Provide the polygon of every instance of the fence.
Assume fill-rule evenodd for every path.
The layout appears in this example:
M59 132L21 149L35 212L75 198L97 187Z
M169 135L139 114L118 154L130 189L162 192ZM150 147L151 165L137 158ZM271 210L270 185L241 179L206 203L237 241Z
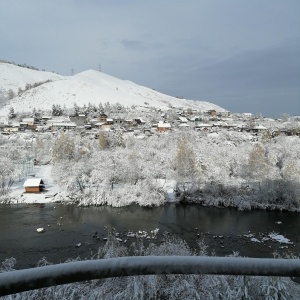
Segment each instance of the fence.
M300 277L300 259L275 259L253 258L215 257L187 256L138 256L136 257L126 257L72 262L29 269L0 273L0 296L2 296L52 286L71 283L88 280L99 279L114 277L145 275L182 274L244 275L259 276L269 276Z

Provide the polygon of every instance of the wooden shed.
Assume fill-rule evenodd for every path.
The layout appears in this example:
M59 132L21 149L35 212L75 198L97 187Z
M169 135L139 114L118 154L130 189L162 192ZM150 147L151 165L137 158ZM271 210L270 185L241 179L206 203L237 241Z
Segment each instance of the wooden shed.
M44 183L42 179L40 178L28 178L24 183L25 191L28 193L39 193L43 191L44 189Z

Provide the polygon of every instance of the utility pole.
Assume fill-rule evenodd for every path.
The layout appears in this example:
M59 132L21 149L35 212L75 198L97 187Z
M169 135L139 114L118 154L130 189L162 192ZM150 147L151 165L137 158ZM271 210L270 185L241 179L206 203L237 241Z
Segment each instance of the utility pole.
M74 70L72 66L71 73L72 77L74 74Z

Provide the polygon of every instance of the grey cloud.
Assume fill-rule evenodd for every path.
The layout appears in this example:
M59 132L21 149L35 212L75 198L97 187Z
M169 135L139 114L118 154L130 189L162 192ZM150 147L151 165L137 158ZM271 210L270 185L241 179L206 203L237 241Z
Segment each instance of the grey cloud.
M28 64L69 75L72 67L78 72L91 68L97 69L100 63L103 72L147 86L172 95L186 97L192 99L204 99L234 110L243 107L250 111L269 106L278 110L284 108L279 105L281 98L286 103L295 103L295 99L299 100L299 52L299 14L300 2L296 0L285 1L273 0L272 4L259 0L245 1L241 4L239 0L217 1L191 0L188 5L183 0L167 1L91 1L87 2L76 0L54 1L34 1L30 4L21 0L1 1L0 20L1 54L0 58ZM279 44L284 39L285 43Z
M294 88L300 81L300 60L298 59L300 51L300 44L290 43L283 46L283 45L269 49L265 49L261 51L248 51L239 55L205 68L196 70L198 74L200 74L213 82L217 82L220 86L225 87L234 88L238 90L246 88L262 89L279 88Z
M124 39L120 41L121 45L131 50L137 50L141 49L145 47L144 43L142 41L136 40L134 40Z
M246 51L225 60L203 66L202 67L201 58L196 55L181 60L174 64L174 60L163 57L164 62L162 65L166 70L170 70L168 79L164 80L158 88L162 91L177 96L181 96L192 99L207 100L213 102L233 111L250 111L261 112L267 115L278 115L279 111L286 112L292 109L293 113L300 114L299 98L300 92L300 60L298 59L300 51L300 44L298 40L286 41L271 48L266 48L259 51Z

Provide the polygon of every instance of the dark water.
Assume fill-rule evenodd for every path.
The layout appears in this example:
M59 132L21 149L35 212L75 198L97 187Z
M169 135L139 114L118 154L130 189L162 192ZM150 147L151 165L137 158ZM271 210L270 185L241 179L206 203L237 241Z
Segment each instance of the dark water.
M13 256L17 259L17 268L26 268L35 266L41 258L46 257L48 261L55 263L63 262L69 258L90 259L105 242L103 238L107 236L107 232L105 226L109 225L114 227L119 233L122 240L128 239L125 245L132 243L136 239L127 237L128 232L146 231L147 233L156 228L160 229L155 243L159 243L165 239L164 232L168 232L187 241L190 246L197 249L197 239L202 238L209 246L209 251L213 251L218 255L222 256L232 254L232 251L239 251L240 255L251 257L272 257L272 252L277 251L282 254L289 252L299 255L300 251L300 214L291 212L259 211L251 211L243 212L232 209L207 208L194 205L183 205L169 204L156 208L143 208L135 205L123 208L102 207L80 208L72 205L68 206L47 204L43 205L0 205L0 261ZM269 239L260 243L250 241L252 235L260 241L272 232L277 232L290 240L293 244L283 244ZM39 233L35 231L40 227L45 227L45 233ZM93 236L96 230L98 239ZM81 243L81 247L76 247L77 243Z

